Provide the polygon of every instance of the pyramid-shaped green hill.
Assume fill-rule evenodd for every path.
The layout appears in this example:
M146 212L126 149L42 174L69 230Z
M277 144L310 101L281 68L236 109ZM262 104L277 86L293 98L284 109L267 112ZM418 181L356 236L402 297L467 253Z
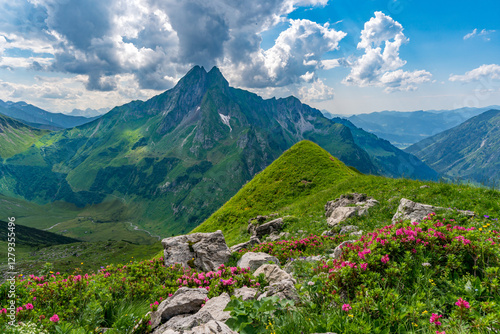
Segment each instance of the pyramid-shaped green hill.
M268 167L257 175L223 206L203 223L193 230L193 232L211 232L219 229L223 231L229 245L234 243L246 228L249 219L258 215L262 215L277 211L300 199L328 188L340 180L353 176L359 173L345 165L316 144L310 141L305 140L296 144L286 151Z

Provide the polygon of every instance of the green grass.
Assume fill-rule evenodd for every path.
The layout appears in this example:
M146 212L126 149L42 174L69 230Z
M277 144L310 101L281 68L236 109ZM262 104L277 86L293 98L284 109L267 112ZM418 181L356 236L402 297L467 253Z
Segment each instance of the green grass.
M0 114L0 158L6 159L29 148L32 145L39 139L50 131L37 129L33 128L7 116Z
M250 218L275 212L282 216L295 216L294 224L286 224L284 230L295 234L299 229L307 233L320 233L328 229L324 212L324 204L345 194L356 192L365 193L379 201L380 205L372 208L367 216L353 218L344 224L354 224L368 230L388 224L396 211L401 198L407 198L414 201L440 206L474 211L479 214L488 214L495 217L500 217L500 192L493 189L482 188L464 184L452 184L440 182L425 182L406 179L396 179L345 172L347 168L340 162L334 164L320 148L315 148L312 143L301 142L287 152L245 186L229 201L202 224L192 232L206 232L221 229L230 245L245 241L250 237L246 230L247 224ZM304 186L300 181L311 176L313 183ZM419 188L423 185L428 185L428 188ZM328 162L332 163L329 169Z
M265 214L280 210L302 198L313 195L330 187L341 180L352 177L358 174L317 145L309 141L301 141L289 149L278 159L246 185L220 209L202 224L193 230L193 232L206 232L220 229L224 231L226 239L230 244L240 241L242 228L246 228L247 220L259 214Z

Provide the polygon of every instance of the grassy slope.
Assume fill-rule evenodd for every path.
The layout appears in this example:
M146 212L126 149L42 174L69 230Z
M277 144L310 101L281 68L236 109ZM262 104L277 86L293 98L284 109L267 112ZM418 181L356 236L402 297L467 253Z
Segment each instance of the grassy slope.
M480 188L463 184L459 185L434 182L424 182L405 179L396 179L348 173L345 166L337 164L331 168L327 168L328 161L320 148L308 142L301 142L288 151L264 171L259 174L229 201L196 229L192 232L209 232L221 229L224 233L229 245L248 240L249 236L246 230L248 219L256 216L276 212L281 216L290 215L296 218L293 223L287 224L284 230L294 233L300 230L310 233L318 234L327 229L324 207L327 201L333 200L343 194L354 192L365 193L380 201L380 205L372 209L369 215L350 219L347 224L359 225L363 229L371 230L389 223L399 204L399 200L404 197L415 201L438 206L472 210L480 214L488 214L495 217L500 217L500 192L490 189ZM314 174L313 183L308 187L299 182ZM430 187L419 188L424 184ZM311 148L315 155L310 154Z
M278 159L246 185L221 208L202 224L193 230L193 232L206 232L220 229L224 231L229 244L240 241L248 219L257 215L274 212L294 202L298 199L326 189L336 182L349 177L353 177L356 173L317 145L309 141L301 141L288 150Z
M48 131L33 128L22 123L7 116L0 114L0 158L6 159L25 150L33 144L40 138L48 132Z

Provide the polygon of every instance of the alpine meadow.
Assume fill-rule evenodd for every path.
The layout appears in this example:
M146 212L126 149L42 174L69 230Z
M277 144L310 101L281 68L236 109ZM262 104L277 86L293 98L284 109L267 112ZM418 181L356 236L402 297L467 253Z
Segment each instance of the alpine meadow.
M466 3L394 0L388 1L274 0L270 1L174 0L22 0L14 2L0 1L0 333L11 334L383 334L396 333L427 334L500 333L500 70L499 3L487 0Z

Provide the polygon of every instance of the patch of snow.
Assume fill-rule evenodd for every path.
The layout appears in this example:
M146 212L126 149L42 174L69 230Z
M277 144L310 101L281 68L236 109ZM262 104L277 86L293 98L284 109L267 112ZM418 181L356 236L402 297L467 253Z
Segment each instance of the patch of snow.
M227 116L220 113L219 114L221 118L222 122L230 128L230 133L232 130L230 123L230 117L228 114Z
M484 139L481 144L480 148L481 148L485 145L486 141L486 139Z

